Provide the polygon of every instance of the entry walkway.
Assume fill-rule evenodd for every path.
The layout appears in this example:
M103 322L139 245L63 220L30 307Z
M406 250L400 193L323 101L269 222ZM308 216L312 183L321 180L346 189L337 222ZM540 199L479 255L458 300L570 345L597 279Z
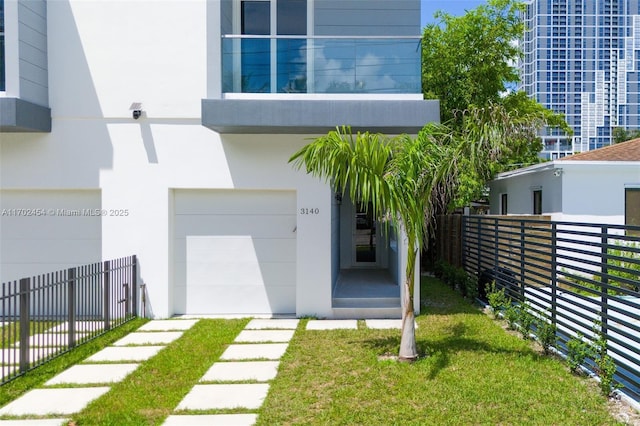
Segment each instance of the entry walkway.
M1 420L0 425L40 425L44 426L65 425L70 421L64 416L69 416L80 411L92 401L104 394L110 389L110 384L120 381L137 368L139 364L155 355L168 344L181 336L184 332L195 324L198 320L155 320L147 323L134 332L129 334L112 345L96 353L81 363L73 366L49 380L42 388L33 389L0 409L0 415L7 416L39 417L44 416L56 418L39 419Z
M247 426L255 424L257 417L256 410L260 408L269 390L269 383L276 377L281 358L285 353L299 323L299 319L253 319L194 386L165 421L164 425L171 426L227 425L232 426ZM150 321L139 329L46 382L44 387L30 391L0 409L0 415L49 418L30 419L0 420L0 426L27 426L32 425L53 426L68 424L69 419L65 417L81 411L85 406L111 389L109 384L123 380L144 361L152 357L194 325L199 320L172 319ZM306 325L306 330L358 329L358 320L309 320ZM401 328L400 320L373 320L365 320L366 328ZM235 410L235 414L196 414L207 410Z
M284 355L298 325L299 319L253 319L229 346L186 396L175 409L176 414L169 416L163 425L170 426L231 425L247 426L256 423L257 415L253 412L261 406L269 390L269 382L276 377L281 357ZM210 410L216 409L246 410L246 413L205 415L190 414L189 411Z

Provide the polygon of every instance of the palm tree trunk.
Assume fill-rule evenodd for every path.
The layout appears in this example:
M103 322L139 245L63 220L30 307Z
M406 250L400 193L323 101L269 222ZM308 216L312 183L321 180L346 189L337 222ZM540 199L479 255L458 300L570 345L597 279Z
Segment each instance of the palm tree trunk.
M412 362L416 360L418 356L416 344L415 333L414 298L415 266L417 251L414 241L410 238L408 242L408 254L406 270L406 277L403 292L403 301L402 305L403 309L401 338L399 356L399 361Z

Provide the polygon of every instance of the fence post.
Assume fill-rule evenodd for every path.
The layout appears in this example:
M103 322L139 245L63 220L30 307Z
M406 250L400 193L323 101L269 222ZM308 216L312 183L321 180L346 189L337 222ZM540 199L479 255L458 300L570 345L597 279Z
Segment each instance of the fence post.
M496 217L494 220L494 278L497 278L498 274L499 250L499 227L498 220Z
M133 254L132 259L132 274L131 281L132 309L133 316L136 317L138 316L138 297L137 274L137 256Z
M110 261L104 261L103 280L103 293L104 299L103 303L104 315L104 330L110 330L110 267Z
M520 289L522 300L525 300L525 231L524 220L520 220L520 246L521 244L520 253Z
M607 322L608 300L608 247L608 225L604 223L601 227L601 300L601 332L607 339Z
M30 278L20 279L20 358L19 362L20 366L20 372L24 373L28 370L30 362L29 351L30 341L29 343L30 331L30 298L31 282Z
M478 217L476 217L477 223L477 271L478 277L480 277L482 273L481 256L481 242L482 224L482 220Z
M67 292L68 298L67 304L68 314L68 347L71 348L75 346L76 316L75 312L76 310L75 302L76 298L76 268L68 268L68 288Z
M552 325L556 325L557 297L557 276L556 272L557 266L557 225L554 221L551 225L551 263L550 267L551 271L551 321Z
M463 215L461 219L460 231L461 251L460 259L461 261L461 267L465 270L467 270L466 265L466 224L467 220L465 215Z

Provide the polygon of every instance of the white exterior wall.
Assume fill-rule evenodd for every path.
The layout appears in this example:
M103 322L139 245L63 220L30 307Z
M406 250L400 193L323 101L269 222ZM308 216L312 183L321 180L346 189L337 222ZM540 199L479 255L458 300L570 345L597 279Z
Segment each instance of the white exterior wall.
M0 186L15 191L97 190L102 194L101 207L108 214L100 218L102 244L96 252L87 251L83 259L74 259L72 264L87 263L133 254L139 254L141 281L147 285L151 315L164 318L173 314L172 286L173 190L183 188L282 189L296 191L298 208L318 208L318 214L297 215L297 315L331 316L331 192L328 185L293 169L287 162L291 154L308 142L310 135L220 135L200 125L201 100L215 91L207 72L208 55L212 55L207 18L212 13L205 0L181 1L77 1L47 2L50 103L53 119L53 131L47 134L2 134L0 146ZM143 102L144 115L138 120L133 120L129 108L131 102ZM17 278L8 276L0 269L0 281ZM29 218L25 218L18 226L30 227ZM75 226L68 220L69 231Z
M542 190L542 214L556 214L562 211L563 202L562 197L563 177L554 175L553 168L544 163L543 167L532 167L521 173L505 173L490 182L490 214L501 214L501 195L507 193L508 214L526 215L533 214L533 191Z
M502 174L490 183L490 196L491 214L500 214L500 194L508 193L508 214L531 214L533 210L532 195L533 189L541 189L543 194L542 213L551 215L552 220L593 223L625 224L625 187L640 187L640 165L636 162L554 161L513 172Z

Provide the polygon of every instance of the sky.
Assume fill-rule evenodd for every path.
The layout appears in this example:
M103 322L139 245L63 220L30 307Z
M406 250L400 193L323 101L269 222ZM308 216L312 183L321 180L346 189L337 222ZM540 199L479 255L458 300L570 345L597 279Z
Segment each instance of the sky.
M434 13L439 10L442 10L452 15L464 15L465 10L472 9L482 4L486 4L486 0L422 0L422 7L421 26L434 22L433 17Z

